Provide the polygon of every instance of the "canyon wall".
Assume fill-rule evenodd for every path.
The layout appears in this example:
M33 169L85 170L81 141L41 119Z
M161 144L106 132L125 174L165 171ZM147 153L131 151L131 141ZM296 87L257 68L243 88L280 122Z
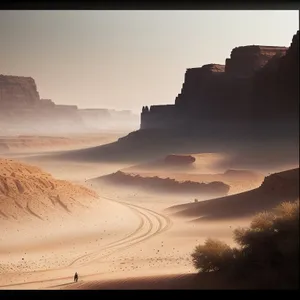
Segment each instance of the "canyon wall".
M55 134L79 132L86 132L112 129L133 130L138 129L139 120L138 116L127 110L121 111L105 109L80 109L75 105L58 105L50 99L41 99L38 92L36 84L33 78L29 77L13 76L0 75L0 135L41 134Z
M0 134L3 135L33 133L50 133L60 132L65 125L70 129L79 128L83 126L82 120L78 114L76 106L61 105L57 105L50 99L40 99L36 84L33 78L29 77L13 76L0 75Z
M271 59L266 65L265 67L256 72L253 81L253 93L252 98L256 101L253 101L253 109L254 113L259 119L263 119L266 115L275 120L282 119L288 120L299 119L299 31L294 36L291 44L285 55Z
M246 77L253 76L255 72L264 67L268 63L271 58L276 57L280 57L286 54L287 48L283 47L261 46L254 45L250 46L237 47L233 49L231 53L231 57L226 59L225 73L230 74L237 76L242 76Z
M10 76L0 75L0 109L2 110L6 108L8 109L15 108L21 108L34 107L38 103L40 99L35 82L33 78L29 77Z
M225 123L233 127L243 124L246 128L257 121L266 122L270 120L276 121L299 118L299 30L294 37L290 47L257 46L257 45L238 47L232 50L230 57L226 59L225 65L210 64L197 68L187 69L181 91L176 98L174 105L164 105L144 107L141 114L141 129L160 128L181 128L194 129L212 124L219 124L221 129Z

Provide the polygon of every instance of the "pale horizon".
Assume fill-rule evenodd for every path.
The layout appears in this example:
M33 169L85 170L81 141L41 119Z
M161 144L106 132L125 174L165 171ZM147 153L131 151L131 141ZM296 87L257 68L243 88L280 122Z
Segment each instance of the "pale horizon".
M173 104L182 86L186 69L212 63L225 64L225 59L229 57L232 49L239 46L254 45L279 46L289 47L293 36L299 29L299 11L293 11L87 11L9 11L1 10L0 15L1 57L0 74L20 76L29 76L34 78L41 98L51 99L58 104L76 105L80 108L106 108L120 110L129 109L138 114L143 105Z

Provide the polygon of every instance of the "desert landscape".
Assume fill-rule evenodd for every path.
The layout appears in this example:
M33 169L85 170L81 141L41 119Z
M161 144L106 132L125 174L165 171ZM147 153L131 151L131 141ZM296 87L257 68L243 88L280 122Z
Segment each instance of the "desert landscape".
M290 45L286 47L251 45L243 45L234 48L224 64L209 64L187 69L181 91L176 98L174 104L143 106L139 117L128 108L78 108L77 104L59 104L49 99L41 98L37 81L30 76L0 75L0 290L38 290L185 289L299 289L299 60L299 30L290 39Z

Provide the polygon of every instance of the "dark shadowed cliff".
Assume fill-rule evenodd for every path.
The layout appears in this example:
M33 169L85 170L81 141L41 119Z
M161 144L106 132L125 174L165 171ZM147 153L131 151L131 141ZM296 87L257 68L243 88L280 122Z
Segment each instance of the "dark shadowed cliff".
M299 30L294 37L289 48L284 47L262 46L253 45L234 48L224 65L209 64L198 68L193 68L186 71L183 86L175 101L175 105L162 105L147 107L143 107L141 115L141 129L133 132L114 143L108 145L62 154L61 158L88 160L94 161L98 160L125 161L135 162L158 158L170 154L210 152L225 152L232 155L233 160L227 162L226 168L239 168L276 166L293 165L299 162L299 64Z
M296 33L289 48L268 46L246 46L233 48L230 58L226 59L225 65L219 65L211 64L187 70L182 88L175 101L174 105L143 107L141 118L141 129L162 128L175 128L202 131L204 127L214 127L226 131L234 131L236 126L241 127L248 131L253 130L253 123L259 122L259 128L264 127L269 122L284 122L299 119L299 32Z

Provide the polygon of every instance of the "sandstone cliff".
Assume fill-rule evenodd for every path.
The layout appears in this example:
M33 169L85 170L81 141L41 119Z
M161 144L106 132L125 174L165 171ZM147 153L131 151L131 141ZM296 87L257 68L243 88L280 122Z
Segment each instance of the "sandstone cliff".
M0 135L41 134L62 134L77 132L97 131L102 129L106 130L112 128L127 130L133 130L138 128L138 116L134 116L130 111L119 111L104 109L80 109L75 105L58 105L50 99L40 99L36 84L33 78L29 77L12 76L0 75Z
M286 54L279 57L275 57L267 63L265 67L258 71L253 78L253 113L260 118L263 118L267 115L276 120L280 118L291 119L299 119L299 30L296 35L294 35L291 45L286 52Z
M254 45L250 46L238 47L234 48L231 53L231 57L226 59L226 63L225 72L232 75L237 76L245 77L249 76L253 76L255 72L259 70L267 64L271 58L283 56L286 52L287 48L285 47L260 46L259 46Z
M224 128L225 122L229 132L238 123L248 127L257 121L268 120L284 121L291 117L298 118L299 87L299 31L294 37L290 47L257 46L257 45L238 47L232 50L230 58L226 59L225 65L210 64L187 70L182 88L173 105L144 107L141 116L141 129L158 128L182 128L193 129L201 127L210 127L213 122L217 130Z
M10 76L0 75L0 110L7 108L17 108L34 107L38 103L40 99L35 82L33 78L29 77Z
M57 105L50 99L40 99L36 84L33 78L29 77L11 76L0 75L0 127L1 135L36 133L47 133L60 131L64 126L68 126L71 128L82 126L82 122L77 112L77 106Z

